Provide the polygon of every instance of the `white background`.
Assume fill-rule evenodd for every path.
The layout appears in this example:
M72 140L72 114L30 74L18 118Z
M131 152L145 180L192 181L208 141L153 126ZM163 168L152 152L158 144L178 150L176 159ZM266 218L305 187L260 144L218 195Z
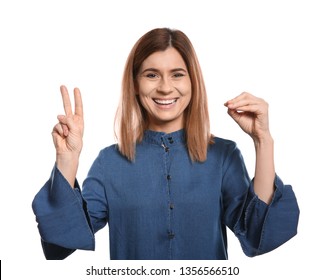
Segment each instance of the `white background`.
M84 270L92 265L122 267L139 265L169 267L192 265L203 266L232 265L240 267L240 279L267 279L287 277L321 275L318 259L322 252L321 224L322 200L322 110L323 70L323 10L319 1L168 1L125 1L60 1L5 1L0 1L0 114L1 128L0 145L1 183L0 187L1 227L0 250L4 279L29 279L40 277L48 279L89 279ZM93 252L78 251L63 262L48 262L44 260L35 219L31 207L32 198L49 177L55 158L51 135L57 114L63 113L59 87L63 83L71 90L76 86L81 89L85 109L85 128L84 145L78 177L79 181L83 181L89 168L100 149L115 142L113 129L114 115L118 104L123 67L130 49L140 36L155 27L169 27L182 30L188 35L196 49L203 71L208 93L212 130L215 135L236 141L242 151L251 176L254 168L254 153L252 141L244 134L227 114L223 103L244 91L248 91L267 100L270 105L270 124L275 143L276 171L286 184L291 184L297 196L301 212L298 235L284 245L269 254L250 259L244 255L237 240L233 235L229 235L229 262L121 262L109 261L108 227L97 233L97 250Z

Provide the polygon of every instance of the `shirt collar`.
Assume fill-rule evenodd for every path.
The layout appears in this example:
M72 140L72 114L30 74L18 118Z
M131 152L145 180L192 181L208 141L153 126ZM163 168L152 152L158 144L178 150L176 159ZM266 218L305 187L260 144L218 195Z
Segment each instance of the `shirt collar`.
M163 145L168 146L173 146L179 144L185 144L186 140L185 137L185 133L184 129L183 129L170 133L159 132L150 130L146 130L144 133L144 137L143 141L148 143L155 144L163 146Z

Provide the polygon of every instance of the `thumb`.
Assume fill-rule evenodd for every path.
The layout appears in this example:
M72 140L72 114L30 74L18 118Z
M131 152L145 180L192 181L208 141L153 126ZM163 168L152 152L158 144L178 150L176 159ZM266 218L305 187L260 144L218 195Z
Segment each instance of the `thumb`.
M64 115L58 115L57 118L60 124L62 125L64 136L67 137L69 133L69 131L73 129L74 128L74 124L72 118Z
M228 111L227 111L230 116L237 122L238 122L241 117L240 112L239 114L236 110L228 109Z

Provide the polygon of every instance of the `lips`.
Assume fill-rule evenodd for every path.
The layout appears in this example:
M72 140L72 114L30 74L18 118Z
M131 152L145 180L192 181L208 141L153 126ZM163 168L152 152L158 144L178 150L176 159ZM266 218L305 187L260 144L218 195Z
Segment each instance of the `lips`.
M175 103L176 103L177 99L178 98L175 98L171 99L153 99L153 100L156 104L164 106L171 105Z

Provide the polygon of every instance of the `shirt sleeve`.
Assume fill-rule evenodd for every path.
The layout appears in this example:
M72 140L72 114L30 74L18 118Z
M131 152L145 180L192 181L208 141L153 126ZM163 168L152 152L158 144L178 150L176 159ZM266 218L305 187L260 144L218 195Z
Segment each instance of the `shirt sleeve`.
M299 210L297 201L294 193L290 185L284 185L283 181L276 175L274 180L275 190L273 198L269 205L258 198L253 189L253 180L250 180L245 166L243 158L238 148L235 146L233 150L227 159L225 165L222 190L224 211L224 223L232 230L239 240L245 254L250 257L266 253L278 247L290 239L297 234L297 230L299 215Z
M55 165L49 179L36 195L32 203L32 207L38 224L38 228L41 238L44 254L47 259L63 259L75 251L75 249L94 250L95 245L94 238L94 234L89 217L87 213L87 206L85 200L83 200L77 180L74 189L70 187L70 185Z

